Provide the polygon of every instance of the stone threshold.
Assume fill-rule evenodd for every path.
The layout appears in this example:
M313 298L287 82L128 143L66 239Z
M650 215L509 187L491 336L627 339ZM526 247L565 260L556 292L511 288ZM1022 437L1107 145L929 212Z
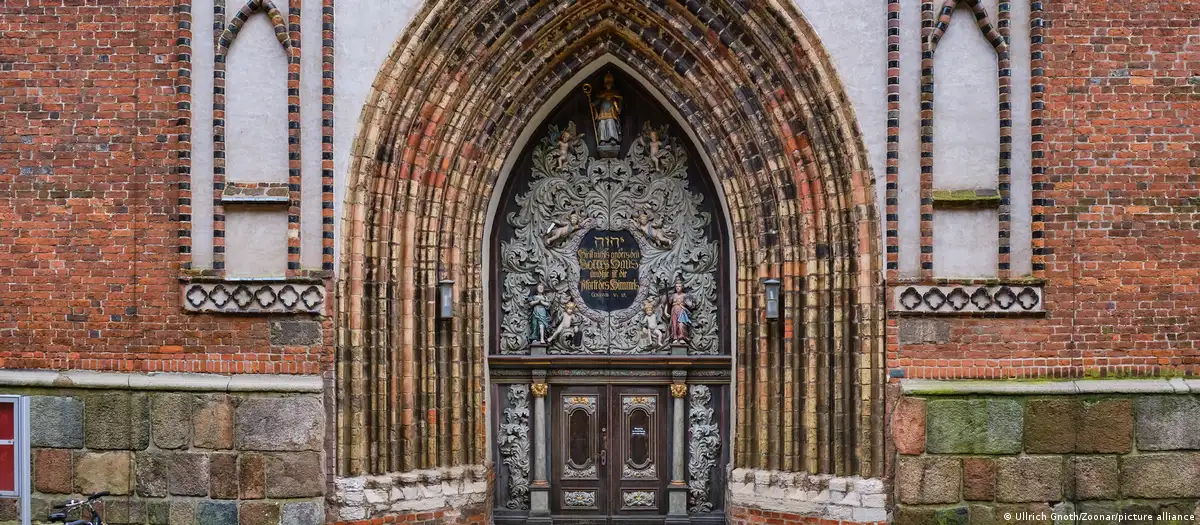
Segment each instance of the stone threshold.
M1179 394L1200 393L1200 379L1166 378L1152 379L1058 380L945 380L907 379L900 382L903 395L942 396L980 394L1003 395L1074 395L1097 394Z
M0 370L0 387L31 387L173 391L234 392L313 393L321 393L325 389L321 376L303 375L251 374L227 375L183 373L137 373L103 372L79 370L65 371L31 370Z

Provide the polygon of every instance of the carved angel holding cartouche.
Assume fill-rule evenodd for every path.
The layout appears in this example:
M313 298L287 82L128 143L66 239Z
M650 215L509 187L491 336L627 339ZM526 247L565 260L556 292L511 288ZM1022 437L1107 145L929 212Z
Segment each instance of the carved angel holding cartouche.
M551 247L567 238L584 224L578 213L572 212L563 224L552 223L546 233L545 244L549 247Z
M656 221L652 221L648 212L643 211L639 215L637 221L638 228L648 240L660 248L667 248L673 241L665 230Z

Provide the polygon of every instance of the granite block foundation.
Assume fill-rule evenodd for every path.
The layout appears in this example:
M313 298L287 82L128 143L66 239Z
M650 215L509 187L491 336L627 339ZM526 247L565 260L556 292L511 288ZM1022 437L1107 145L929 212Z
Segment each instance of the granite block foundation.
M1018 523L1069 523L1072 512L1100 515L1083 521L1089 523L1108 523L1106 516L1117 517L1112 522L1200 524L1200 445L1191 429L1200 418L1200 389L1193 389L1190 381L1115 381L1042 383L980 383L965 389L927 384L906 387L891 424L895 455L894 486L894 524L956 523L967 524ZM1154 520L1137 521L1136 516L1154 516Z
M32 373L4 375L0 393L30 395L33 492L31 508L33 523L43 522L55 504L92 492L105 491L105 523L149 525L316 525L325 524L325 411L319 378L294 378L276 382L270 375L232 387L228 377L180 374L148 375L68 373L64 374ZM0 524L19 523L15 507L0 506Z

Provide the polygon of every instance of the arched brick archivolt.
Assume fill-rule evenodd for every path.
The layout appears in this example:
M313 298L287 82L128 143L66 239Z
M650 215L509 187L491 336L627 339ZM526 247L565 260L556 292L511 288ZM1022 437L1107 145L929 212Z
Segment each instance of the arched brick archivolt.
M814 33L789 1L666 2L645 0L567 1L450 0L427 3L390 53L365 106L352 152L337 320L337 473L345 476L486 463L484 266L483 251L487 210L508 156L520 151L519 137L536 112L584 66L608 56L650 82L698 138L729 206L736 273L736 421L733 461L739 467L879 476L883 469L883 317L879 245L871 176L849 102ZM761 280L769 276L783 280L785 318L776 325L765 321ZM435 285L444 278L456 281L456 313L450 322L435 319Z

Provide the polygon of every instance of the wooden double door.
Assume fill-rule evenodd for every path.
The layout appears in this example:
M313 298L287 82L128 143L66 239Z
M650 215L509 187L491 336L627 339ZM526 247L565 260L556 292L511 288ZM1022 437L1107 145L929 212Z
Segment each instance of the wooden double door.
M566 385L553 389L549 411L550 438L548 459L551 479L551 509L555 523L660 523L667 512L667 487L671 473L669 450L671 439L668 413L672 408L666 386L613 385Z

